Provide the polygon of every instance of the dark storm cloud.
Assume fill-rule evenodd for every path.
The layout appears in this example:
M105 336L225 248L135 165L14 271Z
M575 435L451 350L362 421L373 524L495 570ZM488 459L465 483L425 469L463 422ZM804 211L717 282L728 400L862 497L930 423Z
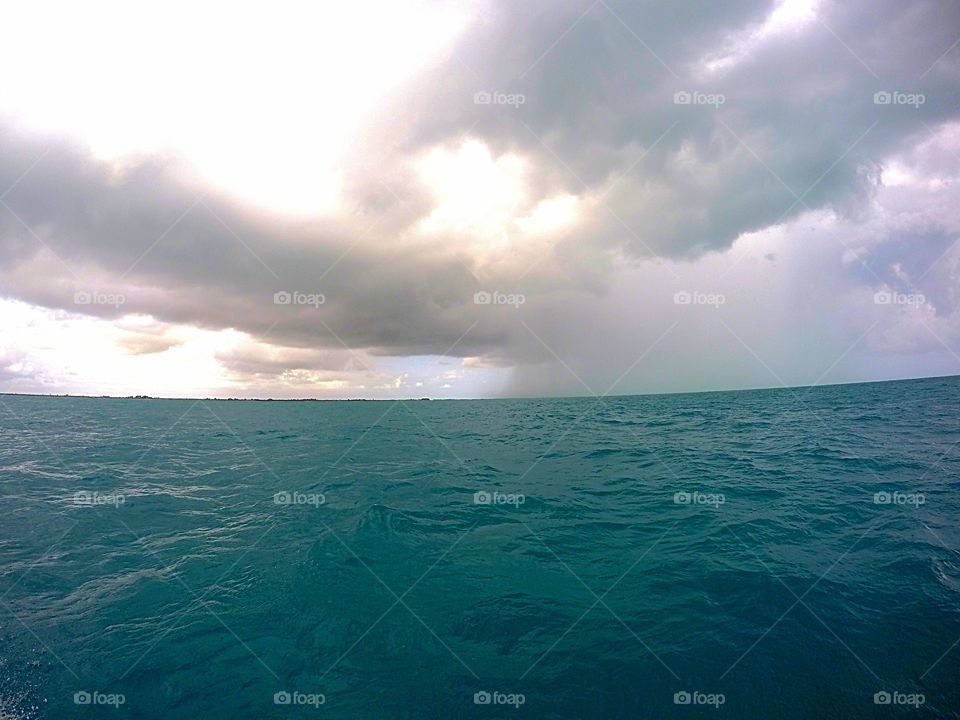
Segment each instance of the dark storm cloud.
M446 254L392 246L379 229L365 232L372 220L364 216L342 224L297 222L259 215L201 189L191 190L179 166L148 161L115 173L69 146L5 133L0 138L0 187L15 185L2 201L9 207L0 209L3 293L47 306L114 318L130 312L148 313L163 321L190 323L209 328L234 327L284 344L340 347L335 335L351 346L443 352L465 327L464 307L472 301L475 282L452 247ZM322 306L274 303L277 291L324 295ZM75 304L75 293L123 297L122 305L108 300ZM491 342L480 333L469 339L463 348ZM17 183L18 176L40 157L40 162Z
M574 192L596 189L630 171L607 198L617 217L600 212L590 234L624 246L636 254L691 255L728 246L740 233L756 230L807 209L827 206L854 213L875 187L879 161L905 141L958 114L960 72L955 52L934 63L960 34L960 4L930 0L905 4L896 0L820 3L814 21L755 40L742 57L718 72L707 72L705 62L737 51L778 5L772 2L707 3L696 0L667 3L610 0L607 4L573 3L496 3L482 28L456 51L456 60L434 71L415 105L424 109L408 138L410 148L454 138L468 128L503 149L516 149L539 158L544 185ZM474 92L486 90L524 94L520 107L474 104ZM874 94L882 91L925 94L921 107L875 105ZM674 94L681 91L723 95L721 106L675 105Z

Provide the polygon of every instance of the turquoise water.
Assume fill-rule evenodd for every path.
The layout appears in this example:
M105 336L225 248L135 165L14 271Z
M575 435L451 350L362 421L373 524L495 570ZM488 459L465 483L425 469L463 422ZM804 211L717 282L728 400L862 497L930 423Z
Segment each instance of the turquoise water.
M17 718L227 718L692 717L776 718L960 717L960 599L960 379L948 378L807 389L593 399L384 402L241 402L0 396L0 713Z

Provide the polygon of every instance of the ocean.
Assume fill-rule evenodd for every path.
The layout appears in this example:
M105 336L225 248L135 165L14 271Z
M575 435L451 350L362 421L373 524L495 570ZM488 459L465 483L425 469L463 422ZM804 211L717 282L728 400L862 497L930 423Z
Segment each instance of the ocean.
M679 718L960 718L960 377L824 387L630 397L458 401L310 402L109 399L0 395L0 717L7 718Z

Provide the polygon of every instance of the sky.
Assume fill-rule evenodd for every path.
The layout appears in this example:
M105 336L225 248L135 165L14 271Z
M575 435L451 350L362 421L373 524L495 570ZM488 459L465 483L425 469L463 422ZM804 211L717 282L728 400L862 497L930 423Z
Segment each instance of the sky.
M38 2L10 7L0 28L0 392L187 397L370 398L596 395L772 387L960 374L960 4L955 0L524 0L359 0L349 3L165 3L149 9L122 2Z

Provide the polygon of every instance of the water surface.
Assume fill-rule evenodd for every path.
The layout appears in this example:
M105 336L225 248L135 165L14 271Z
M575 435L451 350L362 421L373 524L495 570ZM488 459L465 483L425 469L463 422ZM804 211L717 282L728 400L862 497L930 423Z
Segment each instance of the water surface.
M960 528L960 379L949 378L807 389L591 399L376 402L245 402L0 396L0 710L16 718L220 718L687 717L778 718L960 717ZM890 693L891 707L874 703L880 692Z

